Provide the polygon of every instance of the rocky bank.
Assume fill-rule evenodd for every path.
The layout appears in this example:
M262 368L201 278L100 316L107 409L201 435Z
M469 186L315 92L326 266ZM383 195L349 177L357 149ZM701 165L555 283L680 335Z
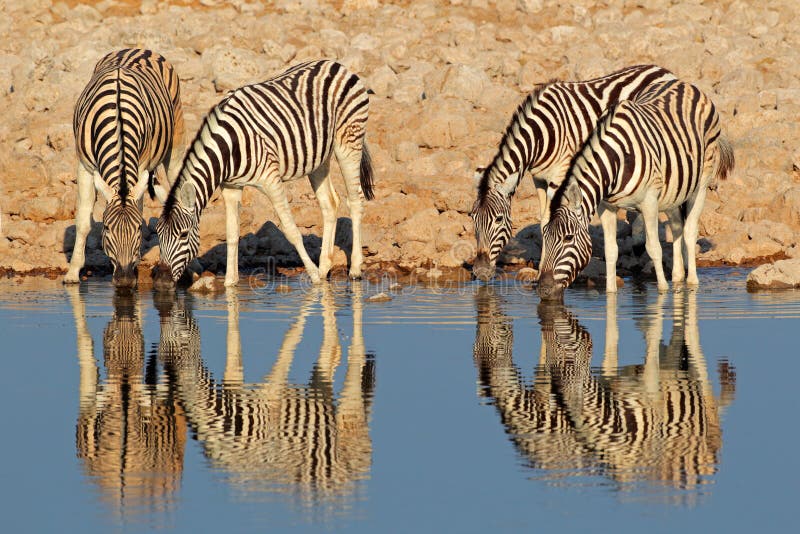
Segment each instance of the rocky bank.
M699 259L705 264L752 264L797 256L800 221L800 35L796 31L796 0L747 1L669 1L427 0L384 3L376 0L181 1L174 2L115 0L82 3L45 0L7 0L0 5L0 175L0 270L8 273L65 272L74 237L76 159L71 124L73 106L98 59L111 50L127 47L152 48L170 59L180 76L188 136L192 136L204 115L231 88L264 79L303 59L336 58L362 77L372 91L368 135L376 176L376 199L366 205L364 239L367 270L457 267L472 257L475 242L468 213L474 200L473 169L489 162L513 110L536 83L554 79L588 79L636 63L658 63L707 92L719 107L725 132L735 147L737 166L733 175L709 196L702 219ZM257 191L244 190L240 250L242 269L269 265L298 265L299 258L275 225L276 217L267 199ZM503 259L510 264L533 264L539 259L538 207L532 182L526 178L512 203L516 235ZM224 271L224 205L216 196L201 220L201 262L206 269ZM307 180L289 185L291 204L312 256L318 252L322 217ZM620 224L620 272L648 269L634 216ZM95 223L87 251L87 268L101 272L110 265L100 249L100 223ZM147 262L158 256L154 225L160 206L148 200L145 210ZM337 262L345 266L350 237L345 202L340 207ZM342 182L334 164L333 180L341 192ZM603 255L598 227L595 254Z

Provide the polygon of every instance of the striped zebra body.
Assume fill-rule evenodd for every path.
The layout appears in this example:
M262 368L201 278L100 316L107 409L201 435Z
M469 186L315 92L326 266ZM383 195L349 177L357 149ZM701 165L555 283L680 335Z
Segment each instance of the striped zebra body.
M477 256L473 271L478 278L487 279L493 276L498 256L512 235L511 200L525 172L530 170L538 196L542 227L548 222L550 214L548 200L564 180L572 158L593 130L597 120L607 107L621 100L633 98L653 84L676 78L671 72L653 64L629 67L600 78L581 82L568 82L554 81L540 86L523 101L514 114L490 165L476 174L477 198L471 213L474 222L477 242Z
M168 171L183 141L183 119L178 77L164 57L150 50L127 49L108 54L97 63L91 79L78 99L74 112L73 123L78 158L77 179L76 238L69 269L64 281L68 283L79 283L79 272L85 261L85 242L90 229L95 190L100 192L107 203L103 216L103 234L102 245L114 268L113 282L117 286L130 287L136 284L136 268L141 256L142 200L146 190L164 202L170 184L156 184L154 175L160 165L168 183L172 174Z
M227 354L224 376L217 377L206 367L200 355L173 349L187 344L185 340L200 335L189 310L177 309L163 314L160 347L172 347L169 352L160 352L173 379L171 383L186 414L193 433L214 466L230 473L230 479L244 491L289 491L309 500L334 501L351 494L357 481L368 475L372 448L368 427L369 409L374 383L374 367L363 348L361 292L353 292L353 334L347 356L347 368L340 393L336 393L333 378L342 356L332 293L324 285L319 291L310 291L301 305L296 319L285 335L274 365L259 383L245 384L239 328L239 300L235 293L227 292L228 308ZM288 375L318 294L323 316L323 335L318 358L307 383L293 384Z
M616 292L616 209L637 209L643 217L646 234L646 249L653 261L660 291L668 288L661 261L662 252L658 237L658 213L667 212L672 230L674 261L672 275L674 283L685 279L688 285L697 285L695 250L699 220L708 186L713 179L724 179L733 170L734 160L731 147L720 135L719 117L711 100L693 85L672 80L654 86L634 100L622 101L609 109L574 160L567 179L551 201L551 221L543 228L543 255L540 267L538 294L545 299L560 298L564 290L588 262L591 255L591 241L587 228L592 217L597 210L605 233L607 292ZM683 258L684 248L688 267L688 276L685 270Z
M364 138L369 105L367 92L358 78L334 61L314 61L298 65L269 80L234 90L209 112L187 154L157 226L163 261L172 277L166 284L176 282L199 249L199 216L215 190L221 186L226 208L227 259L226 286L235 285L238 279L239 207L243 186L255 186L269 197L277 213L287 238L297 250L311 279L316 283L326 276L331 266L339 198L328 176L330 157L334 154L344 177L353 231L350 276L360 277L362 257L360 225L363 210L362 197L373 198L371 165ZM323 213L323 232L319 266L315 266L306 251L290 210L284 183L308 175Z

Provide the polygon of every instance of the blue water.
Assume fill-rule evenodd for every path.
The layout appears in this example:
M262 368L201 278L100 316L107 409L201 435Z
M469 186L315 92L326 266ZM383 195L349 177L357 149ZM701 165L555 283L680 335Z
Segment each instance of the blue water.
M317 290L290 280L290 292L278 292L274 283L214 296L178 294L176 299L155 299L151 291L116 297L108 281L94 281L65 289L57 281L7 280L0 282L0 331L4 367L0 387L4 423L0 449L0 496L3 532L271 531L450 532L583 531L596 528L626 532L787 531L796 527L797 480L800 475L797 385L800 357L795 335L800 327L800 291L747 293L744 270L702 270L700 290L657 295L652 286L628 283L614 300L589 289L569 289L564 306L544 307L529 287L510 285L388 289L385 285L334 283ZM382 290L393 295L390 302L365 301Z

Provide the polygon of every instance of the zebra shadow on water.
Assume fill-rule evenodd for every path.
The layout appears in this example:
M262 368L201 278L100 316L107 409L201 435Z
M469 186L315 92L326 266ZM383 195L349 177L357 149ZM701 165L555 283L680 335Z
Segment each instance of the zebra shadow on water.
M79 408L76 429L76 449L85 474L99 489L100 498L117 517L131 519L155 512L169 512L173 510L181 482L187 423L184 415L166 384L164 373L159 371L156 350L146 352L143 331L143 311L136 292L116 293L113 299L113 313L103 332L102 370L96 359L93 340L87 324L84 294L86 286L69 285L65 287L72 305L76 328L79 371Z
M487 285L476 294L477 324L474 357L481 393L496 409L505 430L527 467L534 470L534 478L564 485L584 485L591 478L625 493L643 489L650 496L679 504L691 504L708 492L718 468L722 442L721 413L735 397L735 372L724 359L718 363L720 392L715 394L698 337L696 292L675 292L670 342L662 342L665 294L660 294L647 315L638 320L646 345L643 364L619 366L616 294L608 295L604 354L600 367L592 367L593 344L591 334L562 303L541 303L537 309L541 328L541 349L532 377L528 380L513 356L513 321L504 314L502 299Z
M241 270L266 270L268 275L274 275L275 267L302 267L303 264L296 250L279 227L272 221L267 221L255 232L249 232L240 236L238 251L238 263ZM227 244L223 241L207 250L197 258L202 269L221 274L226 270ZM342 250L347 259L346 269L349 269L352 249L352 220L347 217L339 217L334 236L334 246ZM322 239L319 234L303 234L303 244L311 259L318 264L321 252ZM334 266L333 271L345 267Z
M200 351L200 333L192 314L190 298L157 302L161 319L159 350L179 405L184 412L194 439L199 443L211 467L221 473L242 499L259 499L268 494L284 494L301 506L329 505L334 511L343 502L349 502L371 470L372 443L369 433L369 420L375 382L375 359L365 349L362 328L362 297L360 285L355 284L351 293L353 330L346 354L346 366L339 393L335 391L335 374L343 359L333 291L325 284L307 291L294 321L286 332L270 370L256 383L245 383L239 316L240 303L237 292L230 287L226 293L227 314L226 359L222 376L216 376L203 360ZM319 355L306 383L297 384L290 382L290 371L309 317L317 308L322 315L323 329Z

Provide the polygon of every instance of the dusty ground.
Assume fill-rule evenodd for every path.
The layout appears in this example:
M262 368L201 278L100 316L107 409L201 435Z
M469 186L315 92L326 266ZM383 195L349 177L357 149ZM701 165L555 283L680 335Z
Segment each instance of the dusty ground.
M72 109L97 60L111 50L126 47L149 47L168 57L180 75L189 136L198 126L205 112L231 88L263 79L302 59L336 58L361 75L373 92L368 137L376 170L376 199L367 205L364 235L366 263L373 270L393 268L406 273L419 266L446 270L472 258L473 236L468 212L474 199L472 170L489 162L512 111L535 83L555 79L586 79L635 63L658 63L709 92L722 114L723 128L736 150L737 170L707 201L701 227L700 258L705 264L753 264L776 258L797 256L800 224L800 155L797 118L800 114L800 38L795 30L797 8L794 0L752 2L710 1L668 2L501 0L428 0L387 4L375 0L243 2L175 2L8 0L0 5L0 101L4 111L0 134L0 273L64 273L74 240L75 156L71 125ZM274 223L275 216L265 196L246 189L241 232L242 268L297 265L298 258ZM516 238L507 249L506 262L520 266L536 263L539 254L538 213L532 182L525 180L513 201ZM218 198L203 214L201 260L205 269L224 270L224 209ZM321 217L308 181L300 180L289 187L295 215L313 256L319 244ZM647 259L632 254L639 243L628 224L621 228L621 272L647 269ZM99 247L99 222L90 237L87 268L100 273L109 266ZM147 261L158 257L153 220L160 208L149 202L145 211ZM349 222L345 204L340 209L337 261L344 266ZM334 165L334 181L342 188Z

